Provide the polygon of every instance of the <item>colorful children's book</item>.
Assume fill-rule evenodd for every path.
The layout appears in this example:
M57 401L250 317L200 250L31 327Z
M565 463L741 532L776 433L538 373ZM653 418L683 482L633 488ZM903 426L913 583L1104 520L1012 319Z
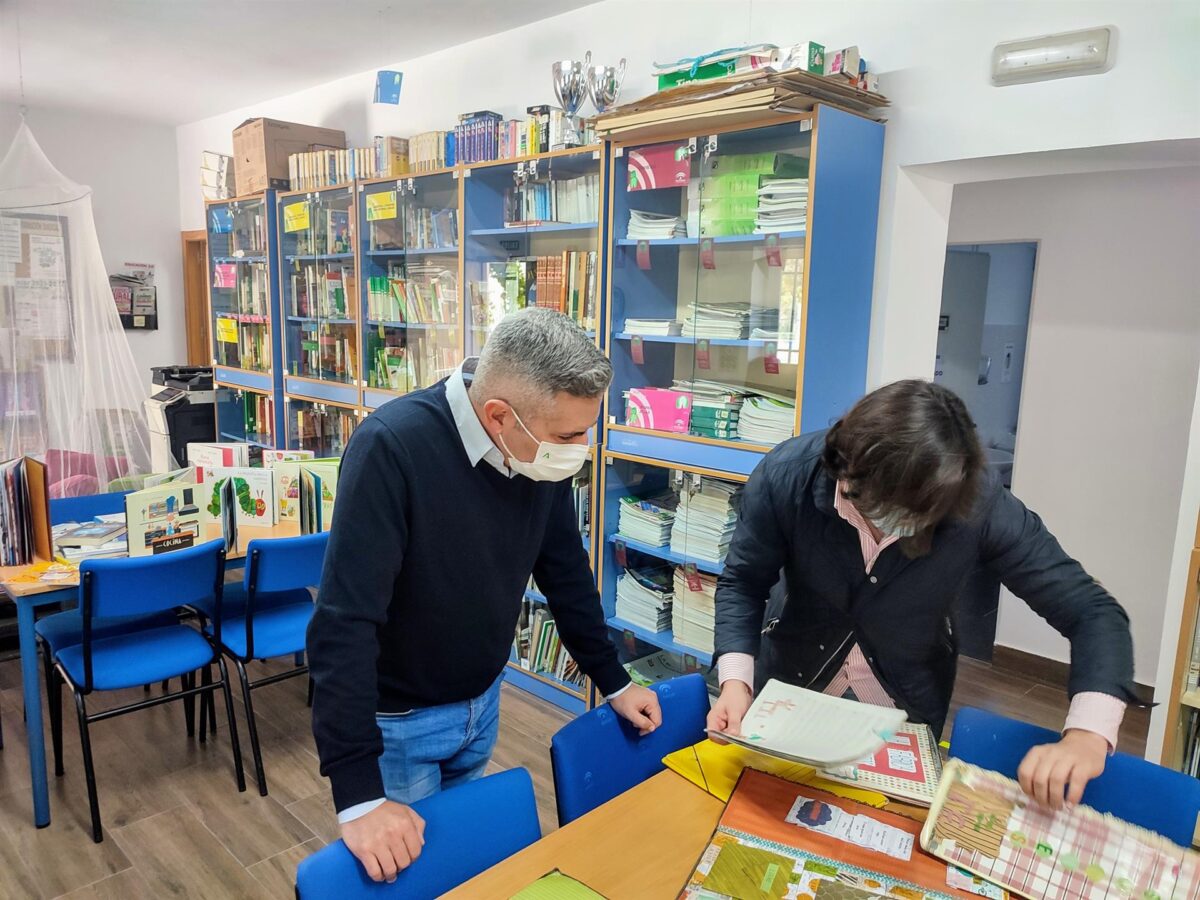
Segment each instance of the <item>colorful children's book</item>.
M626 398L626 425L634 427L686 434L689 428L691 409L691 395L685 392L651 387L629 389Z
M777 757L824 768L849 764L876 753L906 721L902 710L874 706L823 694L771 679L755 699L743 719L740 735L720 734L721 739Z
M921 836L921 846L933 855L1031 900L1131 898L1138 900L1165 900L1200 897L1200 853L1178 846L1159 835L1082 805L1054 811L1036 805L1025 796L1017 782L952 759L947 765Z
M222 486L225 481L232 483L236 517L239 525L271 525L275 522L274 473L269 469L241 467L212 467L202 469L203 489L203 511L206 515L206 521L219 521L222 516Z
M268 468L273 474L277 521L297 521L299 517L300 475L301 462L273 462Z
M318 533L329 530L332 524L338 477L340 468L340 458L314 460L300 466L299 515L302 534Z
M193 546L202 542L202 516L199 501L204 488L198 485L186 484L166 484L129 493L125 498L126 518L128 533L128 552L131 557L153 555Z
M283 462L296 462L310 460L315 457L314 451L308 450L286 450L264 449L262 453L263 466L270 466L276 463Z
M187 443L187 460L189 465L195 467L245 467L250 465L249 445L244 443Z
M170 483L188 483L193 484L197 483L197 470L193 465L170 472L150 475L145 478L143 486L147 488Z
M874 753L846 766L823 769L821 775L832 780L875 790L892 797L928 807L933 801L941 775L941 758L931 730L927 725L906 723L898 727L893 737Z

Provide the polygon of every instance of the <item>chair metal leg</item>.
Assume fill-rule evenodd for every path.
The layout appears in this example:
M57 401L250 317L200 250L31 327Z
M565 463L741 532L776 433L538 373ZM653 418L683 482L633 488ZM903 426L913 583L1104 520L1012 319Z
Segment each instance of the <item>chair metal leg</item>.
M73 691L78 717L88 793L92 827L92 835L95 843L101 843L103 838L94 768L85 701L83 695L77 692Z
M195 736L195 695L190 695L182 697L186 724L186 733L189 738ZM180 676L181 686L183 690L190 690L194 688L194 673L189 673Z
M217 730L217 721L215 709L215 699L216 693L214 691L207 694L206 698L209 720L209 727L212 734L215 735ZM211 671L211 665L206 665L204 672L210 683L212 682Z
M240 659L234 658L234 663L237 668L240 679L247 720L256 780L258 784L260 795L266 797L268 793L263 766L261 752L252 701L248 677L243 663Z
M199 743L204 744L207 736L209 720L209 705L211 701L212 691L199 694L200 717L199 732ZM211 669L208 665L201 669L200 684L202 688L207 687L211 684Z
M240 744L236 724L231 690L230 689L228 673L223 656L218 653L217 660L221 676L221 684L227 710L227 715L230 733L230 741L234 760L236 780L239 792L244 792L246 788L244 770L240 753Z
M170 678L164 679L161 683L161 688L164 693L168 691L170 683Z
M43 652L45 683L50 717L55 776L60 777L64 774L63 757L63 731L61 683L54 666L50 646L43 645Z
M313 706L315 684L310 674L308 678L307 695L306 705L310 708Z

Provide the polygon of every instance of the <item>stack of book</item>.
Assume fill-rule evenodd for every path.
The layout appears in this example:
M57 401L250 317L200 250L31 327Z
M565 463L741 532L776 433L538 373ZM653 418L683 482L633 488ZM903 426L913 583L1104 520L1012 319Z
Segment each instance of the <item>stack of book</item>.
M689 337L715 339L743 339L747 337L750 330L751 304L743 302L694 302L688 304L684 325L684 329Z
M647 212L639 210L631 210L627 231L627 237L632 240L644 240L667 239L686 236L686 232L684 224L678 216Z
M775 178L764 180L757 192L757 210L754 225L754 233L767 234L806 229L807 220L808 178Z
M624 325L623 332L630 335L651 336L679 336L682 332L682 323L676 320L668 319L640 318L626 318Z
M616 616L651 632L658 633L671 629L671 609L673 597L673 568L662 563L648 566L628 567L618 578L616 592L615 610Z
M688 557L715 563L722 562L727 553L736 526L739 485L702 475L698 489L686 489L681 492L670 538L671 551Z
M309 151L288 156L290 190L316 190L357 180L386 177L398 177L409 172L409 141L403 138L376 135L369 147Z
M220 200L232 198L235 194L234 163L233 157L210 151L202 151L202 161L200 170L202 194L206 200Z
M591 174L569 179L555 179L528 182L505 190L504 217L506 227L523 227L549 222L572 223L592 223L597 221L601 187L599 174Z
M796 402L781 396L750 396L743 405L737 427L739 438L746 441L763 444L775 445L792 436L795 424Z
M716 576L703 573L695 573L691 577L698 580L699 590L690 590L688 577L682 567L676 567L673 579L672 630L675 641L681 645L712 654L714 646Z
M71 563L76 563L84 559L126 556L128 549L125 523L110 523L94 522L81 525L72 522L65 526L55 526L53 530L53 540L61 557Z
M689 393L692 397L692 411L688 432L697 436L726 440L739 440L738 427L742 407L747 395L746 389L720 382L701 380L675 380L672 389Z
M621 498L618 519L618 534L651 546L658 547L665 546L670 542L676 514L677 497L670 492L646 499L630 496Z

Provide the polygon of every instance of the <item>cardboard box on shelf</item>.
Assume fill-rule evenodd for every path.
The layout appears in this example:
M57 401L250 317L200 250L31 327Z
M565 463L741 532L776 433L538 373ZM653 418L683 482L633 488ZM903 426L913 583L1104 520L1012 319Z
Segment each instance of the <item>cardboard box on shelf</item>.
M257 117L242 123L233 133L236 190L238 195L244 195L270 188L288 189L289 183L288 157L293 154L323 149L344 149L346 145L345 132L338 130L304 125Z

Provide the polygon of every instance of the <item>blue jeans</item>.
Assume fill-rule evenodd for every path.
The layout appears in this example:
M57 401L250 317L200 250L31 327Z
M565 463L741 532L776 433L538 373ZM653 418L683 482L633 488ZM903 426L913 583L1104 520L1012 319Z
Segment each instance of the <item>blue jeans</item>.
M390 800L408 805L447 788L482 777L498 735L501 675L484 694L472 700L419 709L397 714L377 714L377 722L382 734L384 750L379 762L386 796Z

